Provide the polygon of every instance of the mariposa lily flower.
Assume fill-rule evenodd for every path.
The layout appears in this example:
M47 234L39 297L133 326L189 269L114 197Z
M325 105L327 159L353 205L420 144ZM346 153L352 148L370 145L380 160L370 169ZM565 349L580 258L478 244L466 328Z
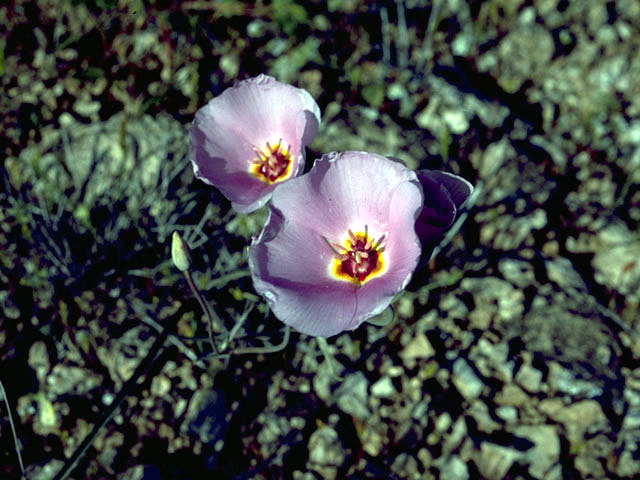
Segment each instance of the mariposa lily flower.
M304 165L305 153L304 147L312 141L320 124L320 110L313 98L305 90L281 83L269 76L262 75L238 83L220 94L197 112L190 131L190 157L196 177L208 184L216 186L231 202L236 211L244 213L256 210L268 201L273 190L281 183L296 176Z
M448 231L455 221L458 210L473 192L474 188L468 181L463 178L447 172L428 170L421 170L416 172L424 193L424 203L416 224L416 231L425 251L427 259L439 239Z
M415 173L400 163L375 154L353 152L327 154L319 159L308 173L284 183L273 193L269 217L261 234L250 246L249 263L255 289L265 297L276 317L304 334L326 337L357 328L363 321L381 313L408 283L420 257L421 247L414 225L423 205L422 191Z

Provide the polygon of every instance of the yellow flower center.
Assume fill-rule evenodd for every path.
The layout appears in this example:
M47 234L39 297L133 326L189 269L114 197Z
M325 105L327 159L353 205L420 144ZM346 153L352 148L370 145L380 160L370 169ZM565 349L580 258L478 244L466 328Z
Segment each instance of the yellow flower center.
M291 146L285 149L280 139L276 144L272 145L267 141L265 148L259 149L255 147L256 157L251 163L248 171L266 183L271 184L282 181L290 177L292 173L292 165Z
M383 254L384 248L385 235L381 236L377 241L368 235L368 229L366 225L364 232L348 230L348 236L342 244L327 242L335 254L329 265L329 272L331 276L337 279L354 283L359 286L374 278L383 274L386 270L386 262Z

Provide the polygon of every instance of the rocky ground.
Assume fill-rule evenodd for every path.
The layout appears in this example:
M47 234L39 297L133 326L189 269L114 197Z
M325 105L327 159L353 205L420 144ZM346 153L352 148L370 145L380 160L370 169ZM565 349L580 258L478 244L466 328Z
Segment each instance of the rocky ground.
M51 479L108 408L166 323L173 334L114 420L102 430L70 478L172 479L211 478L258 479L378 478L401 479L506 479L637 478L640 474L640 82L640 3L634 0L575 2L547 0L345 2L126 1L16 0L0 8L1 144L5 159L0 167L0 376L14 415L29 479ZM282 352L214 359L202 357L206 332L196 300L170 260L170 234L179 229L193 248L196 281L228 325L245 314L247 332L279 342L282 328L256 297L248 278L245 245L260 230L265 213L236 216L220 193L195 180L186 159L188 125L195 111L236 79L267 73L310 90L323 111L323 125L307 157L334 150L365 150L401 158L412 168L437 168L460 174L478 186L479 194L460 233L414 279L395 307L399 319L387 327L366 326L328 341L335 358L335 376L315 340L295 333ZM20 478L5 402L0 403L0 477Z

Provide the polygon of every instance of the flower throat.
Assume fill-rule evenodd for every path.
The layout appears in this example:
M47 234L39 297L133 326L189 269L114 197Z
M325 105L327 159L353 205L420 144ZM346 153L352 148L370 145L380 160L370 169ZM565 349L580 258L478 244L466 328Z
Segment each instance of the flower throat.
M252 162L249 169L250 172L261 180L269 184L279 182L290 177L292 173L292 167L291 146L284 148L281 139L274 146L266 141L266 148L261 149L253 148L257 156Z
M352 282L359 286L363 284L367 281L383 273L385 265L383 254L384 250L385 235L382 235L377 241L368 235L368 229L366 225L364 232L358 232L354 233L350 228L348 231L348 237L342 244L336 243L332 243L327 240L335 255L330 264L330 272L335 278Z

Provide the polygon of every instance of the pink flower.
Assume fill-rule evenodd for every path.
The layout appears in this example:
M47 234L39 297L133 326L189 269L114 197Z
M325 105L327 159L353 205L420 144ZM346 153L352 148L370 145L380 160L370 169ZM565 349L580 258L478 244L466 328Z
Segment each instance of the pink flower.
M416 173L401 164L376 154L346 152L328 154L317 160L309 173L281 185L273 194L269 218L260 236L252 242L249 255L249 264L255 288L265 297L277 318L306 334L325 337L356 328L364 321L382 312L409 281L419 259L421 247L413 226L424 202Z
M445 172L428 170L421 170L416 172L424 193L424 205L416 223L416 231L427 254L428 259L430 251L453 224L457 214L457 210L473 192L474 188L467 180L453 174Z
M320 121L320 109L308 92L279 82L269 76L261 75L238 83L215 98L197 112L190 131L190 157L196 177L208 184L216 186L232 203L233 209L245 213L258 209L268 201L271 193L280 183L296 176L304 165L305 152L304 147L310 143L317 131Z

